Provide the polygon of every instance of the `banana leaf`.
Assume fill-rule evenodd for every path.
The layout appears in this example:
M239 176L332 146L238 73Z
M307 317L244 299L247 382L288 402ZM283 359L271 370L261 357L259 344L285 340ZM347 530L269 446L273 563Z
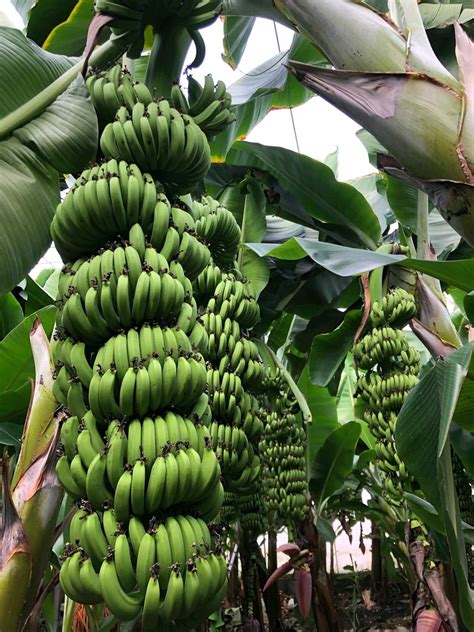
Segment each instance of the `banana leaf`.
M0 97L0 223L0 293L10 290L24 277L50 245L49 225L59 198L59 174L79 171L95 157L98 129L96 116L82 78L76 78L80 70L80 63L75 59L48 53L29 40L21 32L3 27L0 31L0 49L3 57L0 72L0 83L10 88L2 90Z

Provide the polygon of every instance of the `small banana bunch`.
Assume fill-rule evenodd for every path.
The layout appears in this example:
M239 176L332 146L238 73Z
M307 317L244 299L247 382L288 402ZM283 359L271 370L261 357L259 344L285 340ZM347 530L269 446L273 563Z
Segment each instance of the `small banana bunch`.
M125 106L121 106L116 113L116 121L107 124L100 138L100 146L104 155L117 159L123 159L130 163L135 163L141 168L149 171L170 191L181 194L190 193L209 170L211 161L209 144L204 133L189 115L182 114L170 105L169 101L164 99L159 101L153 101L147 105L139 101L130 110Z
M112 68L105 72L98 72L89 76L86 80L86 84L99 120L100 128L103 129L108 122L114 119L117 112L121 106L126 106L130 112L136 103L140 102L147 106L153 101L153 97L145 83L137 81L134 81L130 73L122 68L121 64L116 64Z
M250 487L247 492L236 496L236 502L237 512L241 527L244 531L249 533L254 537L264 533L268 530L268 526L266 518L265 495L263 491L261 477L258 477Z
M262 481L265 491L265 503L272 525L276 527L303 522L308 512L308 490L305 457L305 447L306 439L299 415L299 407L279 367L267 367L266 375L264 380L265 396L261 396L262 406L266 411L263 435L259 445L263 468L263 477Z
M402 288L392 289L380 302L374 301L370 314L372 330L353 346L354 359L358 367L366 372L358 378L357 388L367 405L365 418L377 440L376 448L379 466L384 473L384 484L387 494L394 500L399 502L402 494L402 481L409 478L405 465L401 460L396 450L394 436L398 414L411 389L417 384L420 367L420 357L418 351L410 347L401 329L416 315L416 305L413 297Z
M188 79L188 99L178 84L174 84L171 91L170 100L175 108L182 113L191 116L196 124L201 128L208 138L212 138L219 133L225 131L230 125L236 121L236 116L231 110L232 97L227 91L225 83L220 80L215 84L212 75L208 74L205 78L203 86L189 74Z
M72 518L70 526L70 542L63 551L60 582L65 593L78 603L93 604L105 601L111 612L121 621L133 620L142 612L142 630L154 630L178 621L186 629L193 627L206 619L211 608L217 608L225 593L227 582L227 570L226 563L203 520L189 515L154 519L146 526L135 517L131 518L126 528L117 519L114 509L106 507L100 512L94 511L88 502L83 501Z
M233 263L240 244L241 234L240 229L231 212L226 209L216 200L209 196L203 196L199 199L193 201L193 215L196 220L195 226L197 234L201 236L207 242L214 264L224 269L231 267Z

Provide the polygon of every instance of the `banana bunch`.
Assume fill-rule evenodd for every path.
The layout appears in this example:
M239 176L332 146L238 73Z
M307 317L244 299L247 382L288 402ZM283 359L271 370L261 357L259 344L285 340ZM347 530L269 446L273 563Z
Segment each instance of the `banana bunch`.
M358 378L357 389L367 406L364 416L377 441L376 449L379 469L384 473L383 481L386 492L394 502L401 502L403 490L403 481L409 480L409 475L396 450L394 436L398 414L411 389L417 384L420 365L420 357L418 352L410 346L401 329L416 315L416 305L413 297L400 287L392 290L379 301L375 301L371 307L370 318L373 329L353 346L353 355L357 366L366 371Z
M186 194L193 190L209 169L211 161L209 144L204 133L189 115L182 114L172 107L168 101L164 99L159 101L153 101L147 105L139 101L130 110L125 106L120 107L116 114L116 120L107 124L100 138L100 145L103 155L137 164L143 169L149 171L170 191L181 194Z
M171 507L185 508L211 520L218 513L223 496L219 464L212 450L209 435L203 425L194 425L190 418L184 418L169 410L164 416L146 417L143 421L134 418L127 427L116 420L109 422L105 434L100 432L95 419L89 410L81 421L77 416L70 417L61 428L61 452L57 465L58 476L70 495L76 500L87 498L92 507L99 510L105 505L113 506L119 522L128 522L131 516L151 516L160 514Z
M86 84L99 120L100 128L103 129L108 122L114 119L117 112L121 106L126 106L130 112L136 103L140 102L147 106L153 101L153 97L145 83L136 81L133 81L132 77L128 71L123 69L121 64L116 64L106 72L98 72L89 76L86 80Z
M195 280L195 285L194 287L196 299L202 304L207 304L208 300L213 296L216 288L222 279L223 277L223 271L213 262L212 257L209 263L206 267L198 276Z
M89 604L103 602L120 621L134 620L142 610L143 630L156 630L157 626L170 625L173 621L187 629L198 624L208 616L211 607L216 608L224 595L227 582L227 570L226 563L203 520L187 514L144 523L133 517L127 527L118 522L112 508L97 513L86 503L81 503L70 524L70 543L65 548L60 574L60 583L65 593L77 602Z
M197 230L191 202L165 196L149 174L145 174L120 152L115 158L84 172L57 208L51 233L65 263L60 275L57 326L50 347L55 366L54 395L69 415L62 425L56 470L63 486L80 507L71 523L70 543L65 549L59 580L68 597L85 604L104 603L122 621L142 616L143 629L153 630L160 626L196 627L219 606L227 585L226 562L210 535L206 524L218 515L224 498L220 464L212 445L209 430L213 415L207 390L208 370L200 349L207 351L209 340L193 294L193 282L210 262L210 252ZM258 461L237 432L230 445L229 460L238 452L242 473L258 468ZM149 97L135 93L140 104Z
M231 212L223 207L218 201L209 196L203 196L193 202L193 216L196 220L195 227L197 232L207 243L213 259L214 263L222 268L227 269L233 264L240 242L241 236L240 229Z
M399 372L409 373L416 375L419 370L419 354L415 349L411 348L401 330L388 326L376 328L375 327L357 343L353 347L353 352L356 363L361 369L369 370L378 365L384 365Z
M96 12L110 16L114 18L110 25L114 37L118 39L128 35L132 35L132 40L126 55L131 58L140 58L145 42L144 32L146 25L152 25L155 31L169 27L169 23L182 24L192 32L210 25L215 21L220 11L221 0L95 0L94 7Z
M385 324L395 328L403 328L408 322L414 318L417 312L416 304L412 295L402 288L393 288L384 296L380 302L374 301L371 305L370 317L373 327L381 327Z
M235 320L245 329L250 329L256 325L260 318L260 310L251 284L242 278L238 278L235 274L228 273L223 275L222 279L216 288L213 297L208 301L207 306L208 312L218 315L223 322L230 317Z
M242 529L246 532L250 533L253 538L268 531L268 524L266 518L265 496L262 486L262 479L259 475L249 488L243 493L235 497L236 509L237 515Z
M306 437L299 413L299 406L287 383L283 373L279 367L268 367L263 382L265 389L265 395L260 396L262 409L266 411L264 423L263 436L259 444L260 453L263 465L262 484L265 490L265 502L270 521L274 527L303 522L308 512L308 488L306 471L305 452Z
M178 84L174 84L171 91L170 100L174 108L184 114L190 115L208 138L212 138L219 133L225 131L230 125L236 121L236 116L230 109L232 101L231 95L227 92L225 82L219 81L215 85L212 75L208 74L205 78L203 86L189 74L188 77L188 99Z
M51 225L51 235L62 258L70 262L85 255L94 253L108 243L116 241L119 236L127 236L132 226L138 223L142 226L145 232L151 234L157 202L169 206L168 200L162 195L158 196L154 182L150 174L143 174L135 164L129 164L122 160L110 160L86 170L78 177L75 184L58 206Z

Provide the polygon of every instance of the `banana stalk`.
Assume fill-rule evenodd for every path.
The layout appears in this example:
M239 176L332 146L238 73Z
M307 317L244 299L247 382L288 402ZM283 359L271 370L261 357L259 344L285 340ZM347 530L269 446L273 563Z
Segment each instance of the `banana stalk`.
M12 500L8 477L9 470L7 457L3 457L2 466L2 494L3 502L0 535L2 545L0 549L0 619L4 632L16 632L26 598L32 570L32 559L31 550L21 521Z
M276 4L293 25L323 51L336 69L318 68L308 64L290 62L290 69L303 84L355 120L376 137L391 156L381 158L380 167L392 175L410 182L428 194L443 216L469 244L474 244L474 92L473 68L474 44L459 25L455 24L456 48L460 79L454 78L435 56L427 37L416 0L402 0L390 4L392 10L388 16L357 0L276 0Z

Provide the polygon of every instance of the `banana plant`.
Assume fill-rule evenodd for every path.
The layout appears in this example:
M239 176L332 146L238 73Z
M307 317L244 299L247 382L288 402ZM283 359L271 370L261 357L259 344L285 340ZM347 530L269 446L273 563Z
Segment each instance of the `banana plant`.
M459 67L459 79L450 73L436 56L430 44L416 0L402 0L388 3L390 10L387 15L358 0L323 0L316 3L309 0L277 0L276 4L293 25L326 55L336 69L321 68L299 63L290 63L290 69L302 83L355 120L376 137L390 155L380 157L380 165L386 172L415 185L428 194L445 219L469 244L474 244L474 217L472 211L474 200L474 88L472 68L474 44L460 25L455 25L457 62Z
M22 446L13 475L9 476L10 462L5 452L2 465L3 518L1 527L2 549L0 557L0 618L4 632L15 632L22 626L27 630L37 629L37 617L40 612L38 599L45 598L46 592L40 590L45 570L49 565L50 548L54 542L57 518L63 495L63 491L55 472L55 453L58 434L58 424L57 405L52 392L53 372L49 351L49 342L40 321L36 320L29 335L34 359L36 376L22 439Z

